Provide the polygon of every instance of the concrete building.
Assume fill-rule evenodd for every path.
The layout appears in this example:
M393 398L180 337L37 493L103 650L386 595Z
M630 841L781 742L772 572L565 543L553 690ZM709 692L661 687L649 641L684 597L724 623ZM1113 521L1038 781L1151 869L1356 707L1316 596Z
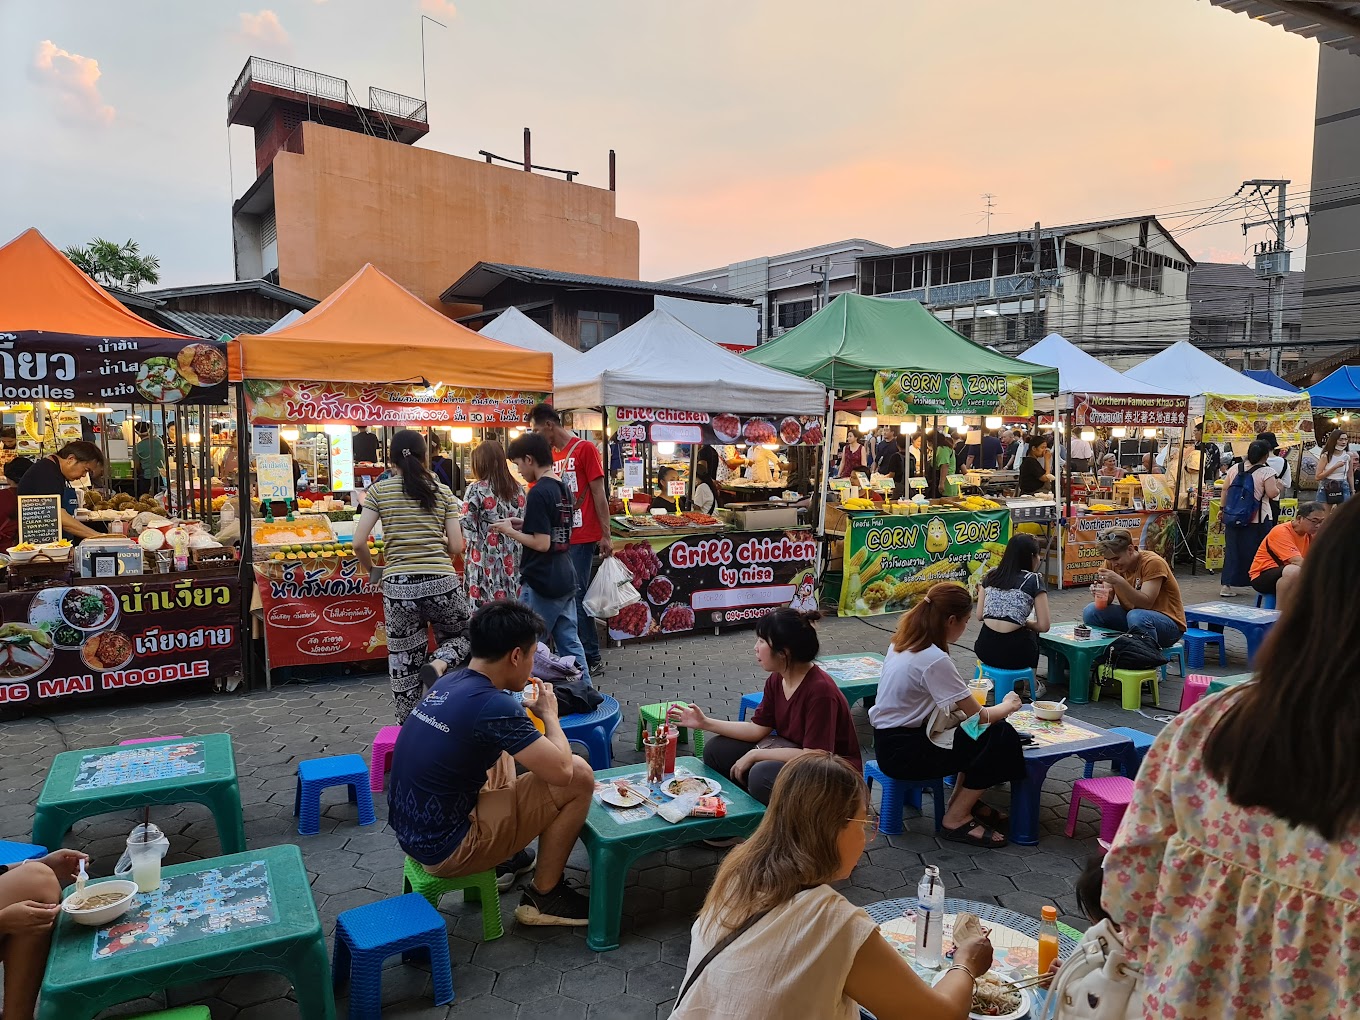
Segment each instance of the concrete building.
M838 294L856 291L856 260L866 254L891 250L886 245L862 239L850 239L788 253L752 259L705 271L670 278L664 282L738 297L753 302L759 310L761 340L777 336L808 318Z
M1271 337L1269 282L1257 274L1253 267L1241 264L1200 262L1190 275L1188 289L1190 309L1190 338L1193 343L1236 369L1268 369ZM1285 277L1284 332L1286 344L1281 356L1281 375L1288 377L1299 370L1302 360L1300 345L1303 311L1304 271L1292 271Z
M483 259L607 277L637 278L639 268L639 234L636 222L617 217L614 191L576 183L574 170L564 179L531 171L526 143L525 165L514 168L457 156L412 146L429 128L424 102L374 88L362 106L345 80L251 56L228 96L228 123L253 128L258 176L233 205L233 231L237 279L261 278L302 294L325 296L369 261L438 309L457 316L476 307L449 308L438 301L448 284Z
M858 260L858 292L866 295L919 300L962 333L1006 353L1016 353L1053 331L1120 368L1122 359L1132 363L1191 334L1187 284L1194 261L1155 217L1147 216L1041 228L1036 267L1033 230L923 243L862 255Z

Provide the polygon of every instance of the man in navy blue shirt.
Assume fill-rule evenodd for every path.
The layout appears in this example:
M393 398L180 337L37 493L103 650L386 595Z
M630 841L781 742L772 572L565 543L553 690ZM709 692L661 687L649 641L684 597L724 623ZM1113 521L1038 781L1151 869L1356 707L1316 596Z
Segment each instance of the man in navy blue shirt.
M466 667L446 674L429 691L403 725L394 750L388 797L390 823L404 852L437 877L460 877L495 868L504 889L533 866L534 854L526 849L533 838L539 840L535 877L525 888L514 917L528 925L585 926L588 919L588 898L563 878L563 869L586 818L595 786L591 766L573 753L561 729L553 686L531 677L535 647L544 625L533 611L519 602L498 601L482 606L469 622L470 660ZM541 735L525 712L526 707L544 724ZM528 771L516 777L514 761ZM513 695L524 691L523 705Z

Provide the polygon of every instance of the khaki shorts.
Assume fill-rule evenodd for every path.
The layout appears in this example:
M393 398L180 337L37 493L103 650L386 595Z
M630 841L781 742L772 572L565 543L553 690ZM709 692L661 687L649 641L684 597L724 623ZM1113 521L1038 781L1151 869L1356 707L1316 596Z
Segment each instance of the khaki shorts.
M552 786L533 773L500 775L493 769L488 784L480 791L477 805L469 817L470 828L461 843L447 859L437 865L424 865L426 871L435 877L460 877L492 869L523 849L544 830L574 797L572 788Z

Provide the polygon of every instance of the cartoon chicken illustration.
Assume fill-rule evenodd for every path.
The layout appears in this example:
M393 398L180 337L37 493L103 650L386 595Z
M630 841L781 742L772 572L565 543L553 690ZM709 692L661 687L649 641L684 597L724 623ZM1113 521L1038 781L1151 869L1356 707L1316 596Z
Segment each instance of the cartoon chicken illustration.
M942 519L938 517L933 517L928 521L927 526L925 546L926 551L933 555L938 555L947 551L949 546L949 539L947 527Z

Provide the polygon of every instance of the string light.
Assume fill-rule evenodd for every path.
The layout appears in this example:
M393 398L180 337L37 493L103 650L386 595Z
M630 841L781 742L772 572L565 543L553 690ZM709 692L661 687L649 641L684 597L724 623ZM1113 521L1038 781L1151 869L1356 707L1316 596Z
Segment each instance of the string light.
M860 418L860 431L867 432L876 429L878 425L878 416L874 413L863 413Z
M1126 427L1120 426L1116 426L1110 429L1111 438L1123 438L1127 436L1127 431Z

